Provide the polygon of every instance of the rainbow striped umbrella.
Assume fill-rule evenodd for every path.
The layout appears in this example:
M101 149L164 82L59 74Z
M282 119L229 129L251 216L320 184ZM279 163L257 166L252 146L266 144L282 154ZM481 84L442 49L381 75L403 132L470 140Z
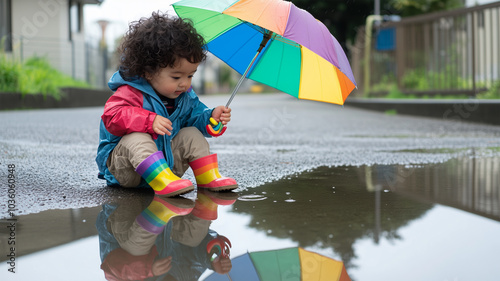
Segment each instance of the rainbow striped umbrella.
M347 58L341 46L324 25L306 11L298 8L291 2L279 0L182 0L172 5L179 17L191 19L196 29L204 38L208 50L242 75L228 103L230 103L242 82L246 78L268 85L298 98L339 104L343 103L356 86L355 80Z
M301 248L289 248L285 249L247 253L232 259L232 269L228 274L224 275L214 273L208 276L204 281L236 281L240 280L249 281L273 281L277 280L300 281L351 281L343 262L332 259L313 252L308 251Z

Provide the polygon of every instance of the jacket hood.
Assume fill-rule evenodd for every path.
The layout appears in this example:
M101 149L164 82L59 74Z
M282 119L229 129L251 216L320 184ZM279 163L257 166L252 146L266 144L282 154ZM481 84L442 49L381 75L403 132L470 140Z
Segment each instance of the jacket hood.
M154 89L151 86L147 81L146 79L139 77L129 78L125 79L121 76L120 71L116 71L110 79L108 83L108 87L113 91L115 91L121 86L125 85L129 85L139 90L144 93L151 95L151 93L155 93Z

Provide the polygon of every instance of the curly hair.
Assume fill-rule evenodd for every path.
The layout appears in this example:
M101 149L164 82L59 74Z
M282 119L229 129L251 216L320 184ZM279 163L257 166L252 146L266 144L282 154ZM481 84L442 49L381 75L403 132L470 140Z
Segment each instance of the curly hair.
M119 48L119 53L121 53L121 61L120 70L122 74L127 77L139 76L144 78L148 74L153 74L162 68L169 67L173 67L179 58L184 58L192 63L200 63L206 59L206 53L203 37L197 33L191 22L187 20L175 17L170 17L166 14L158 12L153 12L151 17L138 20L130 23L129 28Z

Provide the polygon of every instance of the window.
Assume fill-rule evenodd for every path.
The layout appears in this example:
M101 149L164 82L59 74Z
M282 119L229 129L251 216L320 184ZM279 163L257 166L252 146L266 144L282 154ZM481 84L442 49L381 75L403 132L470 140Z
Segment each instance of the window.
M0 49L4 49L6 51L12 51L12 35L11 4L11 0L0 0L0 42L4 42L4 46L0 46Z

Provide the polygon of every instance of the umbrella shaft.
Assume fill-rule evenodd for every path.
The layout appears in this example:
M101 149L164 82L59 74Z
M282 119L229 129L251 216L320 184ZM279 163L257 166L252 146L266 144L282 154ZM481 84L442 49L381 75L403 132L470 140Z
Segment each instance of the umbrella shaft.
M252 66L260 53L264 47L265 47L272 36L273 32L269 31L265 33L264 34L263 39L261 43L257 52L250 63L242 76L239 80L234 90L233 91L231 96L226 105L226 109L229 106L238 90L241 85L247 76Z
M245 79L247 75L253 64L258 56L260 52L257 52L256 54L247 68L245 72L239 80L236 86L233 91L231 96L226 105L226 108L229 107L229 106L238 90L241 85Z

